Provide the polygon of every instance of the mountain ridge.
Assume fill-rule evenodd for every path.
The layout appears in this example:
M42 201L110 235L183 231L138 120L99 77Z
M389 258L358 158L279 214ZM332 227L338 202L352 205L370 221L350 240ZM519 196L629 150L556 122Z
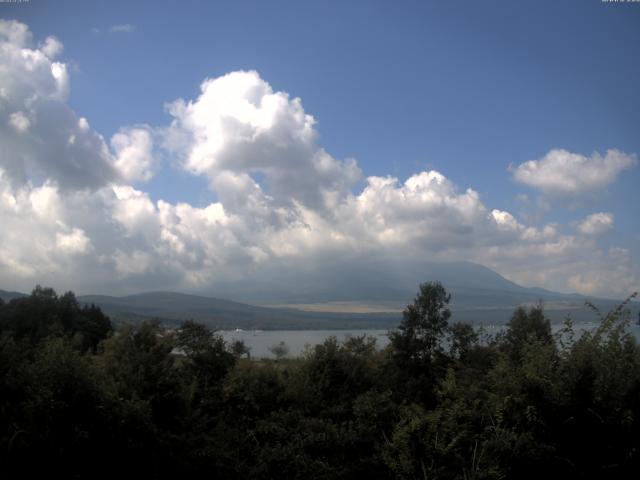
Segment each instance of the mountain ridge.
M496 324L506 323L517 305L544 302L547 315L557 323L569 314L577 321L594 320L592 312L585 308L585 301L592 301L606 311L616 306L620 301L550 291L539 287L523 287L485 266L470 262L424 263L407 267L395 273L396 284L390 285L374 274L381 266L375 265L347 277L321 282L324 288L313 290L313 285L332 271L319 272L319 278L309 278L306 284L301 282L297 290L278 298L277 289L273 289L269 301L260 301L260 295L247 294L251 287L230 296L221 290L226 299L198 293L194 294L163 290L143 292L121 296L94 294L77 296L80 303L97 305L116 321L137 322L144 319L157 318L168 324L177 324L190 318L220 329L329 329L392 328L399 324L401 317L400 311L413 300L420 282L440 280L452 296L451 305L454 321ZM305 304L337 304L342 303L375 305L375 309L364 310L360 313L351 309L342 311L301 308ZM21 293L0 290L0 295L5 301L25 295ZM239 301L238 297L244 294L247 301Z

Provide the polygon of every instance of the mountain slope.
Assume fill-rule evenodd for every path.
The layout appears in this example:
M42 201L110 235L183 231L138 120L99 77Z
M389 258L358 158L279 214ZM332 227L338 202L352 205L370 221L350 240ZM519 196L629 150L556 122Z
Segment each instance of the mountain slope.
M81 303L98 305L103 311L117 320L135 321L147 318L158 318L168 323L176 324L188 319L199 321L219 329L323 329L346 328L391 328L399 323L399 315L391 313L385 314L358 314L307 312L293 309L260 307L236 302L208 297L171 292L149 292L141 294L121 297L98 295L87 295L77 297Z
M3 301L7 302L15 298L19 298L27 296L26 294L18 292L12 291L10 291L0 290L0 297Z
M135 322L156 317L167 323L177 324L186 319L192 319L220 329L325 329L390 328L398 325L401 318L401 310L412 301L421 282L439 280L451 294L452 320L492 324L506 323L518 305L544 301L546 314L555 322L562 321L569 313L575 321L595 321L595 316L585 305L586 296L558 293L539 288L522 287L484 266L468 262L442 263L416 262L402 265L363 264L346 274L343 269L334 269L329 263L324 269L287 278L284 271L264 282L257 280L220 288L217 295L270 306L257 306L230 300L171 292L151 292L121 297L101 295L84 295L77 298L84 304L96 304L115 320ZM605 312L618 305L616 300L590 299ZM6 301L25 294L0 290L0 297ZM336 311L330 309L307 308L309 304L337 306ZM630 305L634 319L637 314L638 302ZM339 313L348 311L373 311L386 313ZM354 305L365 308L353 309Z
M496 272L482 265L470 262L434 262L418 261L411 263L385 262L381 260L377 263L356 264L347 272L340 266L328 264L304 275L293 272L283 272L269 281L251 281L220 288L218 295L258 304L293 304L349 301L354 302L386 302L404 306L412 300L420 283L428 281L440 281L451 294L454 304L468 306L475 305L512 306L536 301L540 299L558 301L584 301L583 296L553 292L544 289L523 287L505 278ZM286 277L287 281L282 281L282 277Z

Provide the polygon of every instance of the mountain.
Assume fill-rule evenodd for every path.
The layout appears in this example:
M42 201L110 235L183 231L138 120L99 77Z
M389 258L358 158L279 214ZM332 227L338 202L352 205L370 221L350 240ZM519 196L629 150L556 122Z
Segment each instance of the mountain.
M361 314L322 312L308 312L295 309L262 307L231 301L208 297L171 292L150 292L141 294L119 297L100 295L79 295L78 300L84 304L95 304L116 321L128 321L133 322L150 318L157 318L166 323L176 325L185 320L192 319L218 329L290 329L311 330L350 328L390 328L398 324L400 316L396 313Z
M618 300L599 299L576 294L559 293L536 287L530 288L518 285L485 266L470 262L430 262L418 260L411 262L402 262L379 259L365 262L352 261L350 268L329 261L309 272L301 268L285 270L272 274L267 281L257 275L254 281L219 287L215 292L220 296L244 301L255 304L285 306L304 309L317 309L319 305L333 305L338 309L344 304L361 306L365 310L376 310L401 311L404 306L413 301L420 283L439 280L452 295L451 306L455 320L479 323L498 324L507 322L517 305L543 302L548 316L553 322L562 322L569 313L573 320L579 322L597 320L593 311L585 306L585 301L591 301L605 313L618 305ZM638 304L634 303L631 310L637 310Z
M0 297L3 301L7 302L15 298L19 298L27 296L26 294L18 292L13 291L9 291L1 290L0 288Z
M611 311L620 301L590 298L576 294L563 294L539 288L527 288L510 281L487 267L469 262L437 263L417 262L410 264L363 263L352 269L343 269L328 262L323 268L306 274L283 271L270 277L217 288L216 295L237 301L219 299L205 295L194 295L172 292L151 292L120 297L101 295L85 295L77 297L83 304L96 304L116 321L134 322L155 317L166 323L176 325L187 319L192 319L220 329L333 329L390 328L399 325L402 309L412 301L421 282L439 280L452 295L451 306L454 321L490 324L506 323L517 305L544 302L546 315L554 322L560 322L569 314L575 322L598 320L593 312L585 306L585 301L591 301L604 312ZM0 290L0 298L7 300L24 295L18 292L7 292ZM639 304L635 302L629 306L635 320Z
M332 302L386 303L402 307L412 300L420 283L428 281L440 281L452 295L453 304L460 306L500 306L511 307L540 300L583 303L586 297L575 294L565 294L538 288L523 287L505 278L496 272L482 265L470 262L386 262L353 263L353 269L328 263L310 272L283 271L266 281L260 278L218 288L217 293L221 296L259 304L298 304Z

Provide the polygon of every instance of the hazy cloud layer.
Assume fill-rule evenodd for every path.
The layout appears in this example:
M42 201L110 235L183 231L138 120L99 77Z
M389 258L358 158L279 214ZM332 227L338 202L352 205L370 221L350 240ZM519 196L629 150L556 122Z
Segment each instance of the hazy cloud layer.
M311 275L322 269L351 278L366 265L415 265L427 260L471 260L492 267L516 281L555 289L623 295L639 287L638 271L628 250L599 246L597 236L613 227L613 214L600 212L568 225L526 225L512 213L488 207L473 188L461 189L438 171L422 171L403 181L394 177L367 177L361 190L354 187L363 175L355 160L334 158L319 145L313 117L304 111L301 100L275 90L255 72L236 72L202 82L200 95L192 100L179 99L169 104L170 125L154 127L143 125L124 127L107 142L66 104L69 83L65 65L55 60L63 46L53 38L34 46L28 29L18 22L1 22L0 31L0 221L4 229L0 239L0 288L29 289L36 282L83 291L126 292L161 288L215 291L223 286L275 281L294 282L298 275ZM634 158L612 150L604 157L587 157L554 150L541 160L523 164L515 170L516 179L534 185L531 172L540 170L548 181L533 186L555 193L577 193L608 186L620 171L635 164ZM158 146L179 160L185 171L206 177L218 200L204 208L152 199L140 183L151 179L158 166ZM391 275L392 268L379 268L376 274Z

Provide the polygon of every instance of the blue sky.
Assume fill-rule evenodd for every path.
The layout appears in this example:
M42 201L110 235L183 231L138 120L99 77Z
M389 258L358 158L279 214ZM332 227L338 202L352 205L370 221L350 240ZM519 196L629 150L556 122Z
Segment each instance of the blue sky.
M595 241L595 249L623 248L638 262L640 235L639 169L637 165L621 170L605 185L580 195L557 195L515 179L514 169L528 160L540 160L556 148L587 157L613 148L632 156L640 153L640 60L640 5L589 1L483 2L300 1L210 2L56 2L35 0L25 4L0 4L0 18L20 20L32 31L35 44L52 34L65 46L61 59L71 72L67 106L107 140L125 126L167 127L172 119L164 105L180 98L196 101L202 81L240 70L253 70L276 91L300 98L305 112L316 118L317 144L337 160L353 157L364 174L349 188L354 195L366 188L368 176L397 176L400 183L422 171L438 170L462 192L471 187L487 208L510 212L522 226L541 229L548 224L571 225L598 211L612 214L616 224ZM152 179L132 184L146 193L151 201L185 202L200 209L220 199L209 174L195 175L177 164L172 152L153 150L159 159ZM488 262L494 269L530 285L538 282L507 265ZM559 289L571 290L566 281Z

